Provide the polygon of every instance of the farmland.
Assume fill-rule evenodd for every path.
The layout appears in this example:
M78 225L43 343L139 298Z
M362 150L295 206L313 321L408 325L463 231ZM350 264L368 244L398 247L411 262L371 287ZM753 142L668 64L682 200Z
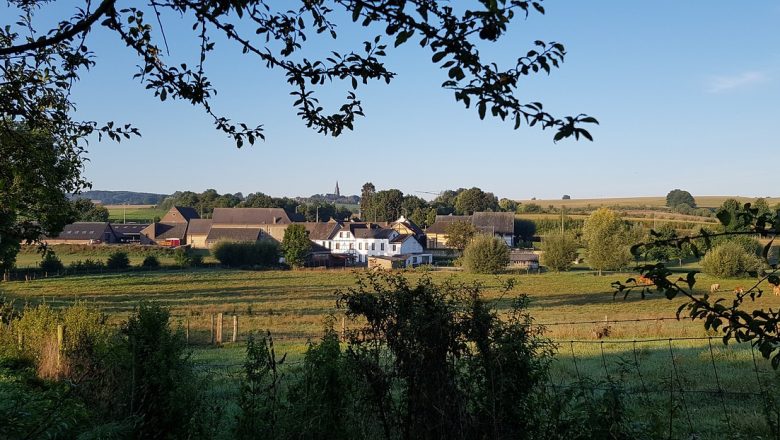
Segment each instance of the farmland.
M625 198L603 198L581 199L572 198L567 200L557 199L546 199L518 200L518 202L525 204L533 203L545 207L551 205L555 207L582 208L617 207L648 208L662 208L666 206L666 197L627 197ZM737 199L740 203L753 202L757 197L729 196L694 196L697 206L703 208L717 208L727 199ZM771 206L780 203L780 197L768 197L764 199Z
M624 273L599 277L586 270L559 274L517 275L514 294L527 293L531 299L530 312L538 323L546 324L547 336L559 342L557 359L553 366L553 386L565 386L583 377L596 381L621 379L648 407L658 411L668 411L671 363L681 372L671 389L689 389L688 404L694 414L708 414L722 410L720 401L715 399L693 402L689 399L720 387L733 393L756 393L758 384L743 379L756 376L749 346L726 347L716 338L710 342L700 322L653 319L673 317L680 301L670 301L660 296L619 298L613 298L610 282L630 276ZM321 333L325 316L333 313L341 323L342 312L335 307L335 291L353 286L358 272L346 270L316 271L246 271L215 269L197 269L52 278L2 284L3 294L22 303L64 306L81 300L104 310L113 322L120 322L142 301L153 301L170 308L176 321L189 327L191 343L195 344L194 360L219 378L221 388L234 389L233 375L240 366L243 355L242 343L209 349L211 314L223 312L226 316L224 333L229 336L231 315L239 315L239 342L251 331L269 330L275 337L279 352L289 353L291 359L299 359L310 339L316 340ZM451 278L466 283L480 282L484 287L485 296L500 312L508 309L513 295L502 296L500 281L513 275L489 276L442 272L409 271L406 275L413 281L426 273L439 283ZM746 407L729 404L729 410L738 413L747 429L763 425L756 402ZM770 296L757 299L756 307L780 308L780 298ZM776 379L766 363L759 358L759 370L762 383ZM700 432L722 428L720 421L715 425L706 421L695 421L695 429ZM675 432L690 429L682 412L676 414ZM746 280L719 280L725 291L744 284ZM700 292L704 291L714 279L699 275ZM593 334L609 327L609 333L600 340ZM717 365L718 383L714 379L712 365ZM354 322L344 321L347 327L357 326ZM657 394L659 386L668 391ZM712 433L704 438L718 438Z
M146 223L150 223L157 219L158 219L165 215L166 211L158 209L153 205L105 205L109 212L109 217L110 221L120 223L125 221L129 222Z

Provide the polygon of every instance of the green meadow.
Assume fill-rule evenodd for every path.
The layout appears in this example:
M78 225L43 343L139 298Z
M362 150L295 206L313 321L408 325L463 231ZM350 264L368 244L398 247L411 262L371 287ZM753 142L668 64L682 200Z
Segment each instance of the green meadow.
M561 390L592 387L596 393L613 382L623 385L627 402L640 418L673 431L673 438L685 438L692 431L706 438L721 438L725 429L761 437L768 432L761 391L774 385L778 377L766 361L745 344L724 346L720 339L706 333L701 322L671 319L682 300L669 300L653 293L644 300L637 296L615 298L609 283L632 276L626 272L597 276L585 270L562 273L487 275L472 275L459 272L411 270L405 275L413 281L427 275L440 282L450 279L466 283L481 283L485 296L500 313L507 311L514 296L526 293L531 299L529 311L537 323L546 326L546 336L556 342L557 354L552 364L549 386ZM300 361L309 341L316 341L322 333L324 318L331 313L340 327L352 328L360 324L343 318L343 312L336 307L336 291L353 287L360 270L247 271L218 269L190 269L64 277L2 283L2 294L17 301L17 305L45 303L59 308L82 300L104 311L112 322L119 323L142 301L153 301L170 308L174 321L187 330L193 349L193 359L205 373L215 378L213 396L231 402L244 354L243 343L250 332L271 331L279 355L288 354L288 364ZM738 285L746 286L750 280L718 280L699 274L696 291L704 293L715 280L728 292ZM212 314L223 313L223 337L226 342L220 347L210 346ZM771 295L757 298L755 307L779 309L780 298ZM514 292L502 294L502 282L513 277L516 281ZM233 315L238 319L237 343L231 343Z

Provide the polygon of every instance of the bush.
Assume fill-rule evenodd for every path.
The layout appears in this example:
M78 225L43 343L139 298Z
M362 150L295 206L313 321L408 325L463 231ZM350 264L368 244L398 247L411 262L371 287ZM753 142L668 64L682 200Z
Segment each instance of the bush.
M106 262L106 268L113 270L123 270L129 268L130 264L130 261L127 253L123 251L116 251L109 256Z
M462 264L467 271L474 273L481 273L492 274L504 271L509 263L509 249L505 242L499 238L487 235L477 235L468 245L464 251L462 259Z
M275 242L266 240L255 242L232 242L226 241L217 243L212 249L212 255L222 264L229 267L270 267L278 265L279 248Z
M39 265L40 269L45 272L49 273L53 273L60 272L64 270L64 266L60 259L52 252L46 252Z
M158 269L160 267L160 263L158 258L154 255L150 255L145 257L141 265L142 268L154 270L154 269Z
M574 261L577 257L578 244L576 239L573 234L556 232L557 233L551 233L545 236L542 242L541 264L553 271L565 271L571 268Z
M71 263L68 267L68 269L77 272L94 272L101 271L105 268L105 264L102 261L98 260L85 259L84 261L78 260Z
M705 255L702 261L702 268L704 272L710 275L718 277L737 277L746 276L759 271L762 264L761 260L753 253L747 252L742 244L735 242L727 242L719 245Z

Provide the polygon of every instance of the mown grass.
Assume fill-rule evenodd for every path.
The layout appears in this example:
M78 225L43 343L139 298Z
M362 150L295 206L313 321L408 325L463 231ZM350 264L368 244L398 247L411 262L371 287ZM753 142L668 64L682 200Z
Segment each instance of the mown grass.
M149 223L153 222L155 218L161 218L165 215L167 211L155 208L154 205L129 205L125 206L121 205L106 205L106 207L109 211L109 220L112 222L121 222L125 221L143 223Z
M615 280L624 280L632 274L610 274L600 277L587 270L556 274L516 275L517 284L513 293L505 295L501 292L502 281L514 275L493 276L438 272L425 273L440 283L454 276L457 281L482 283L485 296L501 313L509 309L513 297L524 292L531 298L530 312L538 324L546 324L546 335L557 343L558 353L552 365L551 387L580 387L582 378L600 387L607 378L624 386L632 415L666 426L671 422L673 438L688 438L691 431L701 434L701 438L732 438L737 431L752 437L768 433L759 391L777 382L777 375L760 355L755 365L749 344L724 346L718 337L710 341L700 322L665 320L621 322L614 321L673 317L682 300L669 301L661 296L614 298L610 283ZM354 286L356 274L349 270L309 271L247 271L216 269L184 270L68 277L1 284L2 294L23 303L63 306L84 300L106 311L113 322L119 323L142 301L154 301L171 308L175 321L189 330L195 364L205 373L217 379L209 392L228 406L234 405L236 385L244 355L244 340L249 333L268 330L273 334L278 355L288 354L287 364L300 362L308 341L320 338L326 314L334 314L340 326L343 312L335 307L335 291ZM239 343L210 348L211 314L224 312L224 341L231 341L233 313L239 316ZM739 285L747 287L751 280L718 280L699 274L697 291L703 293L716 280L726 292ZM756 308L780 308L780 298L770 295L756 299ZM408 271L407 276L413 281L425 274L419 271ZM608 335L600 340L595 334L608 326ZM345 320L347 328L358 324ZM673 340L682 337L699 339Z

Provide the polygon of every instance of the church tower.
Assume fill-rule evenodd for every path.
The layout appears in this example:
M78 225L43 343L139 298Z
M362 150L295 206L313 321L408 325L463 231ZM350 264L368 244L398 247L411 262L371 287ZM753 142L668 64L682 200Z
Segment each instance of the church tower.
M336 181L336 184L334 193L336 196L340 196L340 191L338 181Z

